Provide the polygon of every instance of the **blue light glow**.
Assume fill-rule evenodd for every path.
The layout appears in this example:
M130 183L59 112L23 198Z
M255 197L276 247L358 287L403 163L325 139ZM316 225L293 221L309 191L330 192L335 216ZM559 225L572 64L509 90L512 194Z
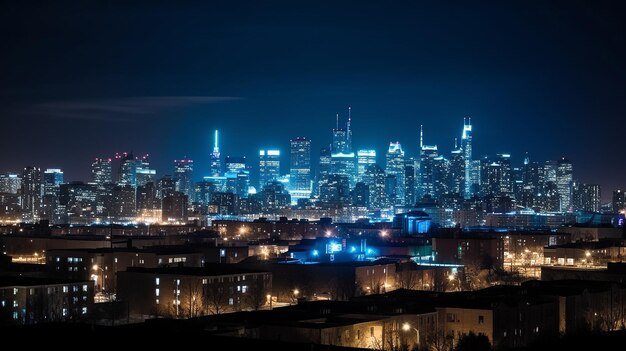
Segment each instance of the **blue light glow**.
M319 255L319 251L317 250L313 250L312 253L313 256L318 256Z

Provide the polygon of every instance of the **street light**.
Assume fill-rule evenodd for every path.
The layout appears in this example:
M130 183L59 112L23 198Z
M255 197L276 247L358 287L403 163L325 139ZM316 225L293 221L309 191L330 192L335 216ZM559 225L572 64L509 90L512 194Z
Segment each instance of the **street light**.
M416 345L418 349L420 345L420 334L418 329L414 327L413 327L408 323L404 322L402 326L402 330L406 332L410 331L412 328L416 333Z
M104 269L103 269L96 264L95 263L92 267L93 270L95 271L100 270L102 273L102 278L101 291L104 292L105 288L105 282Z

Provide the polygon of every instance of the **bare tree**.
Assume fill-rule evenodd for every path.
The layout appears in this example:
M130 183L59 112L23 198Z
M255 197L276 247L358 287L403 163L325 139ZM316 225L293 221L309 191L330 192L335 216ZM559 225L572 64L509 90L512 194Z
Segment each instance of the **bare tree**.
M204 285L205 295L204 293L205 299L204 300L207 314L221 314L226 312L229 308L229 295L226 290L227 288L216 282L217 283L211 283Z
M244 302L247 308L255 310L259 310L265 303L267 299L266 295L268 292L264 280L263 276L259 276L255 275L244 298Z
M180 298L182 315L183 317L190 318L197 317L203 314L203 285L200 279L184 279L181 289L181 298Z
M444 328L441 326L432 324L427 331L425 338L425 342L427 350L432 351L451 351L453 344L453 336L445 332Z

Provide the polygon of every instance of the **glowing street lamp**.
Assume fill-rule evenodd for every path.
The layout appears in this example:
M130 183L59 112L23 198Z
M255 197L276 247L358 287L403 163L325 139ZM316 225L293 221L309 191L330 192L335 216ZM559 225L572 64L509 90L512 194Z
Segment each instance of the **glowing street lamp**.
M419 349L420 343L420 334L418 329L413 327L408 323L403 323L402 328L403 331L408 332L412 329L413 330L416 332L416 343Z

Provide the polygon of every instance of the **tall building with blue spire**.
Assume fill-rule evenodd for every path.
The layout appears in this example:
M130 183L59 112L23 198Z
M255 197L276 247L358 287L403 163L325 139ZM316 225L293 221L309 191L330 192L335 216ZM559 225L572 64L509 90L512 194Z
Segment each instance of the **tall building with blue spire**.
M464 123L462 137L462 141L461 148L462 148L465 165L465 174L464 197L467 199L472 197L474 191L472 189L477 187L479 180L475 176L476 172L473 172L474 165L472 161L472 132L471 117L464 118Z
M213 177L217 177L221 176L221 160L218 141L218 130L215 130L214 142L214 146L213 151L211 154L210 175Z

